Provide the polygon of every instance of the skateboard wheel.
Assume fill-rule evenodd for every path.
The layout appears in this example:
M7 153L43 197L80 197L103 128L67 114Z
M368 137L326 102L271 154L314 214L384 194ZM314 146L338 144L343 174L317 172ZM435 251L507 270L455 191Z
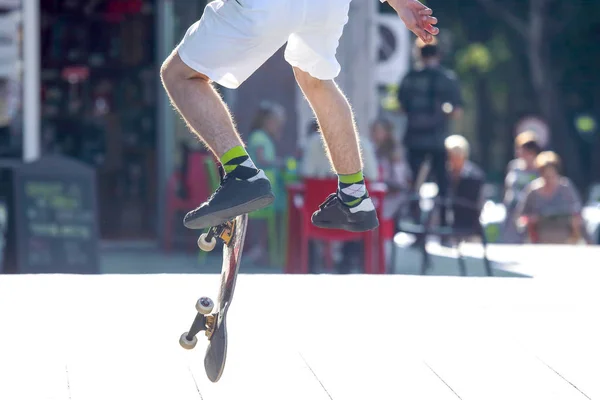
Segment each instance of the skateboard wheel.
M189 350L193 349L196 345L198 340L196 336L193 337L191 341L187 339L188 332L186 332L182 334L180 338L179 343L181 347L187 350Z
M197 301L196 305L196 309L199 314L207 315L211 313L214 307L214 303L210 298L206 297L202 297Z
M197 242L199 248L204 251L208 252L213 250L216 244L216 238L212 237L210 242L206 240L207 235L208 234L205 233L201 234Z

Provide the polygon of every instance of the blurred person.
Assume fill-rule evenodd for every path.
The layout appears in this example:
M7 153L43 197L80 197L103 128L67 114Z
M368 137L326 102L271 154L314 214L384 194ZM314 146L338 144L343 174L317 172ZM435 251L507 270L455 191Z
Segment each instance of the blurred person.
M331 166L327 152L328 150L319 129L318 123L314 121L309 124L309 134L302 162L302 169L301 173L303 177L318 178L336 177L335 173ZM377 158L375 149L372 143L368 138L362 136L358 138L363 164L363 174L365 179L372 181L376 181L378 177Z
M484 201L483 190L483 186L485 179L485 175L481 168L469 159L470 153L470 146L468 140L464 137L460 135L453 135L446 138L444 144L448 157L447 167L449 186L448 194L451 200L456 199L459 201L452 203L452 219L451 224L453 228L463 230L470 230L475 235L474 224L479 221L481 211ZM441 243L446 246L451 245L451 238L447 237L443 237ZM467 205L461 204L461 200L466 200L469 204Z
M220 186L208 200L184 217L184 226L193 229L201 229L222 223L238 215L251 212L267 206L274 200L270 182L249 156L234 126L231 115L225 104L212 86L212 81L229 88L237 88L287 41L285 58L292 66L298 83L316 115L325 138L332 165L338 176L338 190L329 196L311 218L315 226L356 231L374 230L379 224L374 205L365 187L359 142L350 105L333 79L339 74L340 67L335 57L339 40L348 19L350 0L334 0L327 2L312 0L270 2L262 0L218 1L208 3L200 20L191 26L180 43L161 66L161 80L172 102L192 131L202 139L224 166L226 174ZM387 0L408 28L428 44L438 32L437 21L430 9L416 0Z
M539 176L535 163L536 158L541 151L541 147L537 141L535 133L531 131L526 131L519 134L515 139L515 154L516 158L509 163L507 169L507 174L505 180L505 194L503 202L506 209L506 217L502 231L502 243L523 243L525 239L524 234L517 228L517 205L523 196L525 187Z
M276 103L272 103L264 100L260 105L252 124L247 146L249 157L254 160L259 168L263 169L280 167L282 163L281 159L277 157L276 150L276 143L280 140L286 119L286 113L284 107Z
M527 227L532 242L548 244L564 244L576 242L581 238L583 225L581 216L582 206L580 196L571 181L566 177L560 174L561 161L558 155L551 151L543 151L535 158L535 165L538 170L540 177L531 182L526 188L523 198L519 202L518 208L521 224Z
M0 77L0 154L1 154L7 151L10 145L10 128L11 118L9 110L9 101L8 84L8 80Z
M0 154L5 156L12 155L13 147L14 146L13 139L15 135L15 127L19 121L16 121L18 112L19 102L18 96L19 90L18 83L12 79L7 77L0 77Z
M371 127L371 137L376 149L379 171L379 180L387 184L387 191L383 207L383 218L392 218L397 215L402 204L407 199L407 193L410 189L411 179L411 172L407 162L404 159L404 155L400 146L394 138L394 126L390 120L382 118L375 121Z
M460 135L453 135L446 138L444 143L448 158L447 167L450 185L451 188L455 187L458 182L462 179L474 179L483 181L485 179L485 175L479 166L478 166L469 159L470 153L470 146L468 140L464 137ZM482 205L483 196L478 201L478 205Z
M302 177L313 178L331 178L336 176L335 172L332 168L326 152L327 151L326 146L323 141L323 138L319 130L318 122L312 119L307 128L308 132L307 139L303 153L300 174Z
M256 162L257 167L264 171L272 185L271 189L275 195L275 202L271 205L278 212L283 211L285 197L282 191L284 189L281 179L280 168L284 167L284 160L277 156L277 142L281 139L286 120L285 108L276 102L262 101L259 106L251 126L251 131L248 137L247 151L250 158ZM263 265L268 265L268 227L266 219L252 219L248 227L249 231L247 237L249 250L247 256L249 261Z
M404 138L404 145L408 152L409 164L414 176L418 176L425 160L429 160L431 173L434 177L439 189L440 196L446 196L448 188L446 169L447 156L444 146L444 141L450 130L450 121L461 117L462 113L463 102L459 83L454 72L441 66L441 56L437 41L435 37L431 42L425 42L419 38L415 42L420 58L419 66L410 71L402 80L398 94L398 99L402 110L407 116L407 126ZM413 186L420 183L416 179ZM446 225L443 218L441 223ZM412 189L418 191L417 186Z

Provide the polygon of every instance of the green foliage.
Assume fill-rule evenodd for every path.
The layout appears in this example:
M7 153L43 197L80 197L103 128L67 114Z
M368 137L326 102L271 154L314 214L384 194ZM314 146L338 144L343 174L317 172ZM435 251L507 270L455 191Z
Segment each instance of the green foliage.
M381 106L384 110L391 111L397 111L401 108L397 96L398 96L399 86L398 84L391 84L386 86L386 93L385 97L381 101Z
M456 67L458 72L462 74L468 74L474 72L483 73L487 73L492 66L492 57L487 47L481 43L472 43L457 52L456 60Z
M495 34L486 43L476 42L467 44L458 50L456 56L456 68L458 73L465 76L469 75L475 72L482 74L486 74L494 71L496 67L510 61L512 57L511 52L507 44L504 36L500 34Z

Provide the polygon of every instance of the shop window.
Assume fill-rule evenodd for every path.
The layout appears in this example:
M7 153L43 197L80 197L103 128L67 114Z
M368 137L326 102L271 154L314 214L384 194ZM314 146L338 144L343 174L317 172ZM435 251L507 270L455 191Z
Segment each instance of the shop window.
M127 0L84 1L57 0L41 2L41 30L42 150L44 154L57 153L79 159L97 168L101 236L110 239L155 237L155 221L146 216L156 214L156 94L158 71L155 52L155 1Z
M20 2L13 0L0 0L0 157L9 157L20 158L22 153L22 87L22 34L22 13Z

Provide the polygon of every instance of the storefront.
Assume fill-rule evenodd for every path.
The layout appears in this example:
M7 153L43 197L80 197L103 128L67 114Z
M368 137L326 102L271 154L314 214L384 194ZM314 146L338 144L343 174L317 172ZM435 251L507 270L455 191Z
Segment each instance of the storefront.
M23 89L22 68L22 53L21 30L22 12L20 0L0 0L0 157L18 156L19 152L22 129L22 120L20 116L21 103Z
M40 78L41 108L40 145L42 154L57 153L83 161L95 167L97 171L101 237L105 239L151 238L155 236L154 220L147 217L156 213L156 116L157 98L155 80L157 67L155 50L156 0L120 0L96 2L41 1L40 16L41 39L40 46Z
M183 35L188 26L200 17L206 2L179 2L167 0L115 0L93 1L40 0L36 2L17 0L0 0L0 156L33 161L42 155L59 154L82 161L94 167L97 172L100 236L104 240L161 239L166 181L180 160L181 143L187 141L191 148L199 146L173 111L160 84L159 73L160 64Z
M21 137L21 118L19 118L22 93L22 78L21 74L22 56L21 29L22 12L20 2L16 0L0 0L0 158L13 157L18 151L19 146L17 142ZM0 194L0 272L4 266L4 256L6 245L6 235L8 228L8 202L5 196ZM4 183L0 176L0 186Z

